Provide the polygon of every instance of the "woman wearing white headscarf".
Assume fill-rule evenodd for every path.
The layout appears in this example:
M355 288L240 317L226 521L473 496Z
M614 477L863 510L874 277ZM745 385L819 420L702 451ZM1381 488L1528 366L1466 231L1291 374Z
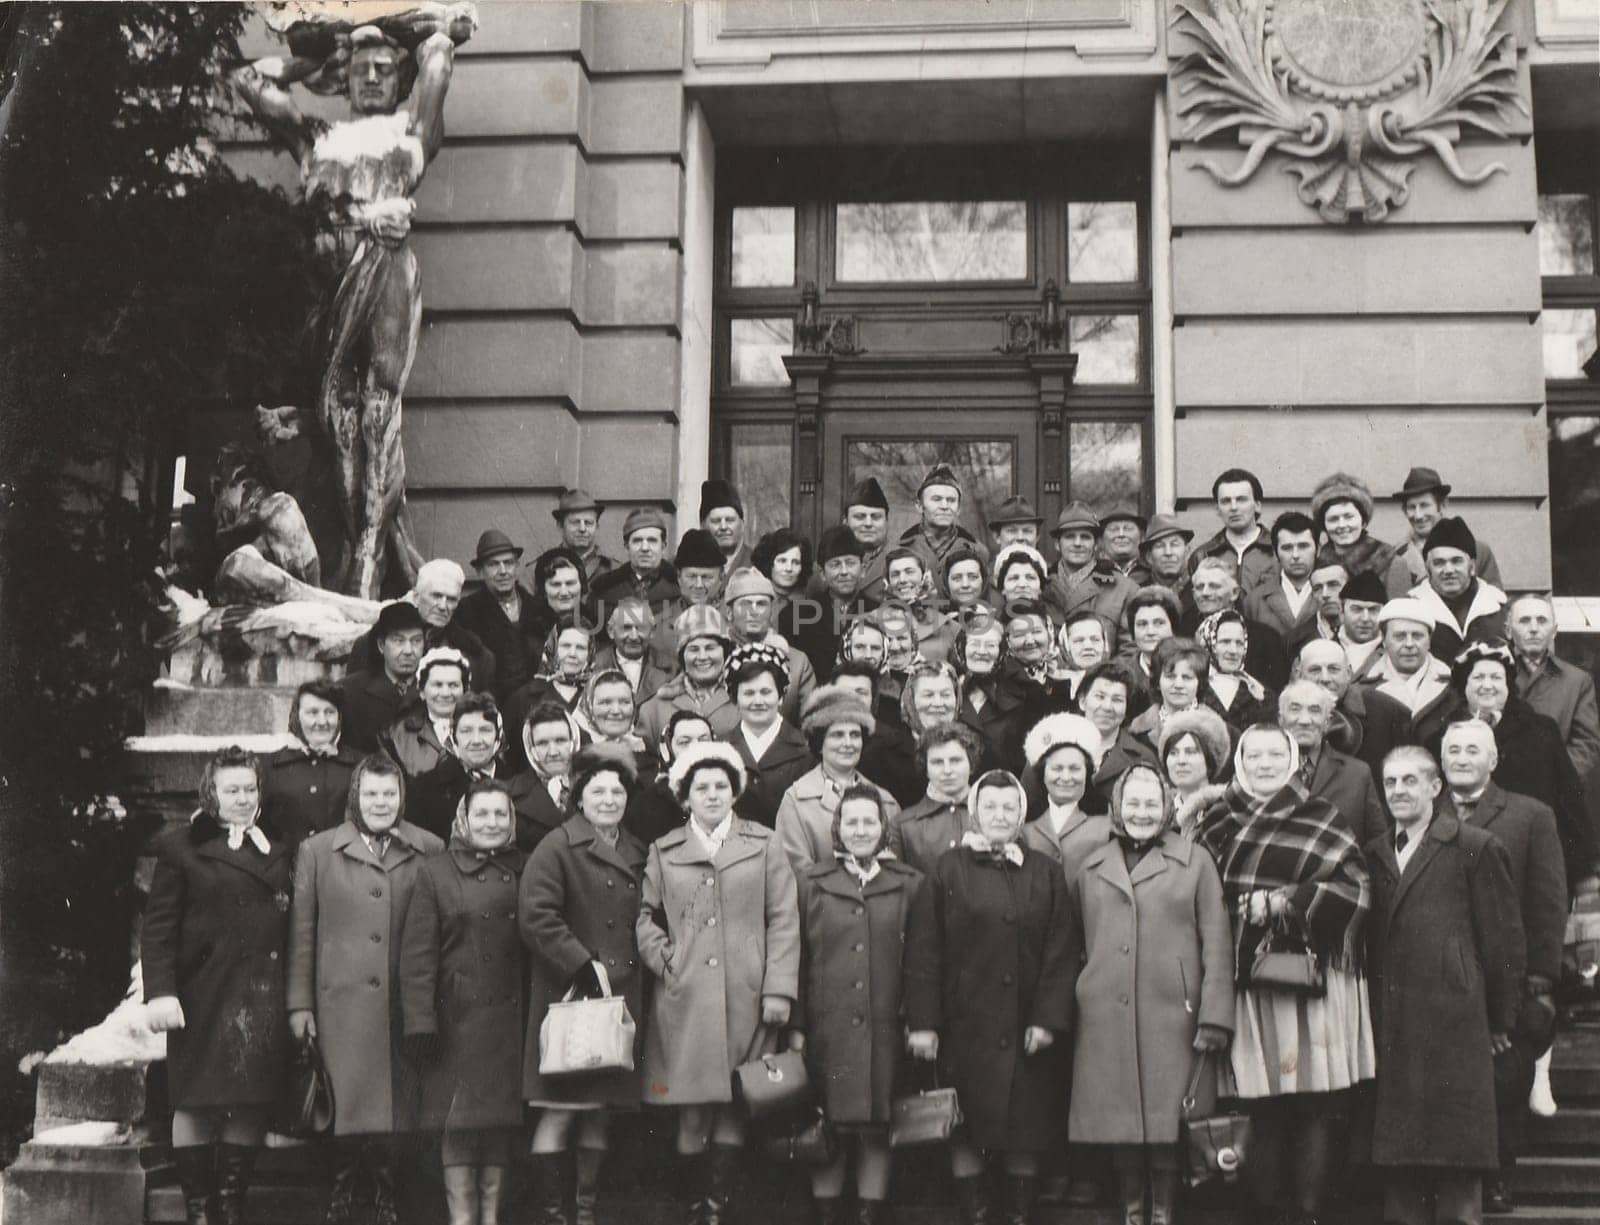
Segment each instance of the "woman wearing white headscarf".
M951 1165L965 1223L982 1225L992 1217L985 1190L985 1158L998 1153L1006 1171L1006 1221L1024 1225L1036 1199L1039 1155L1058 1151L1064 1138L1062 1108L1070 1066L1065 1036L1072 1026L1075 936L1065 882L1053 859L1025 849L1022 835L1027 797L1014 775L997 769L980 776L967 798L975 827L964 834L960 847L941 857L919 889L908 930L906 1003L909 1051L917 1060L938 1060L944 1083L955 1086L965 1121L950 1142Z

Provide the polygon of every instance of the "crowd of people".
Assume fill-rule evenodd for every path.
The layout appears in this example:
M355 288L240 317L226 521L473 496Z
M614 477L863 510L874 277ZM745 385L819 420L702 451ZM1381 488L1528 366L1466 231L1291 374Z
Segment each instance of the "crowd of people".
M451 1225L499 1222L512 1168L528 1168L538 1225L595 1225L615 1115L645 1106L672 1110L690 1225L727 1225L752 1125L729 1085L734 1067L764 1049L802 1051L839 1155L810 1173L817 1225L883 1222L895 1158L888 1127L896 1098L932 1083L955 1088L963 1120L948 1139L948 1170L965 1225L1026 1225L1040 1197L1117 1204L1127 1225L1169 1225L1179 1217L1185 1098L1231 1099L1255 1121L1240 1205L1266 1224L1315 1222L1367 1175L1385 1222L1476 1221L1511 1202L1508 1181L1530 1109L1550 1110L1547 1067L1570 900L1600 888L1591 805L1600 740L1593 681L1557 655L1551 599L1502 591L1493 555L1449 508L1450 485L1417 467L1395 494L1412 532L1398 547L1369 534L1376 498L1358 477L1338 472L1317 485L1309 506L1263 522L1261 480L1239 468L1215 479L1219 531L1200 542L1171 515L1067 504L1042 552L1044 520L1019 496L995 509L984 541L960 526L964 491L951 468L938 464L918 489L920 520L892 542L881 483L863 480L816 543L786 527L749 541L738 491L714 480L670 560L666 517L648 508L626 516L623 561L597 551L600 504L570 490L554 512L563 539L524 570L524 550L493 528L477 542L477 590L453 561L427 562L408 598L387 604L341 682L302 685L288 721L296 746L264 758L225 749L205 769L196 818L163 836L142 945L150 1023L167 1032L172 1145L191 1223L245 1221L245 1193L296 1043L316 1039L334 1088L336 1176L328 1221L349 1221L358 1203L393 1222L424 1147L438 1163ZM632 1070L541 1073L540 1028L560 1000L620 996L638 1027Z

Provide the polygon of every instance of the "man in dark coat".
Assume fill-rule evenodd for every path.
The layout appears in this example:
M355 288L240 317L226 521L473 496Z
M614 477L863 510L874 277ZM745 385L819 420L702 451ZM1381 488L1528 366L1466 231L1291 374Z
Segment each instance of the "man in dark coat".
M921 521L903 531L897 543L923 556L927 573L937 575L943 574L945 559L957 548L964 546L979 554L987 571L990 559L988 548L958 523L963 492L959 479L947 463L935 463L916 490Z
M425 563L418 571L413 592L406 598L414 603L424 623L424 651L443 646L451 647L466 656L472 673L470 687L478 691L496 692L496 661L494 655L479 637L456 620L465 580L465 573L458 564L448 559L435 559ZM350 656L351 666L373 672L381 666L381 655L376 647L376 627L358 641Z
M851 621L878 607L878 601L861 593L864 547L848 527L836 526L825 530L818 543L817 563L823 579L824 593L812 608L800 610L816 618L809 625L801 624L791 644L797 647L808 657L818 684L827 684L838 659L840 644Z
M1138 590L1138 585L1109 560L1096 554L1104 529L1100 520L1086 503L1075 500L1062 509L1052 534L1060 556L1042 596L1056 624L1064 624L1082 610L1093 611L1101 620L1108 649L1114 651L1122 628L1126 606Z
M1586 672L1558 657L1555 652L1556 624L1554 609L1549 597L1535 594L1516 597L1506 609L1506 628L1517 662L1516 691L1534 710L1555 720L1562 733L1574 768L1587 789L1592 788L1592 777L1600 763L1600 712L1593 678Z
M1373 1163L1386 1171L1384 1221L1401 1225L1480 1221L1481 1174L1499 1167L1495 1113L1495 1058L1509 1051L1524 977L1525 947L1507 851L1493 835L1434 809L1442 786L1435 761L1420 747L1393 751L1383 767L1384 794L1397 830L1365 847L1375 893L1368 928L1368 958L1377 1060Z
M341 743L366 754L377 751L380 736L418 700L416 670L425 646L425 624L414 604L398 600L384 606L369 637L373 640L379 661L377 668L358 668L346 674L341 683L342 702Z
M516 580L523 550L497 529L488 529L480 536L472 563L485 585L463 598L455 614L455 622L478 637L495 656L497 696L502 699L530 679L538 663L543 646L534 596Z
M1179 628L1183 634L1193 636L1206 616L1227 609L1240 609L1242 586L1230 560L1225 555L1202 560L1191 574L1188 601ZM1264 685L1275 690L1280 689L1288 679L1290 660L1283 638L1269 626L1253 619L1241 609L1248 637L1245 670ZM1276 562L1270 582L1276 582Z
M1276 579L1276 560L1269 535L1259 523L1264 494L1260 479L1247 469L1234 468L1223 471L1213 482L1212 495L1223 526L1215 535L1195 546L1187 564L1191 577L1202 559L1212 557L1227 557L1243 591L1247 593ZM1265 682L1266 678L1254 673Z
M1432 652L1441 659L1452 661L1467 643L1501 638L1506 593L1478 576L1476 568L1476 539L1461 518L1442 518L1429 534L1421 550L1428 574L1427 580L1413 588L1408 594L1422 603L1434 618Z
M1292 656L1304 642L1318 636L1317 617L1320 606L1309 581L1316 562L1316 526L1310 517L1299 511L1288 511L1278 517L1272 525L1271 535L1278 572L1277 581L1265 583L1244 595L1240 608L1247 619L1267 626L1283 640Z
M1278 722L1295 740L1301 756L1300 780L1309 793L1326 799L1336 808L1359 843L1363 846L1390 830L1372 774L1365 764L1325 743L1336 702L1330 692L1311 680L1295 680L1285 687L1278 700Z
M628 555L627 562L595 578L590 589L598 620L603 624L617 601L627 596L634 596L648 603L658 618L665 616L665 611L680 595L676 572L666 558L667 520L658 509L647 507L633 510L624 521L623 539Z
M1536 1062L1550 1047L1556 1015L1554 992L1560 971L1567 907L1566 875L1554 815L1545 804L1503 790L1490 780L1498 758L1493 729L1477 719L1454 723L1445 731L1440 761L1448 785L1440 809L1456 816L1463 824L1492 833L1507 850L1526 941L1526 970L1512 1051L1505 1058L1508 1065L1496 1079L1501 1171L1486 1187L1485 1209L1499 1213L1511 1212L1512 1202L1506 1179L1521 1146Z
M1294 664L1293 677L1318 683L1333 696L1336 702L1327 737L1328 743L1342 753L1355 757L1367 765L1376 783L1381 778L1382 764L1390 749L1413 742L1409 713L1402 705L1373 687L1354 685L1347 655L1338 643L1319 639L1304 644Z

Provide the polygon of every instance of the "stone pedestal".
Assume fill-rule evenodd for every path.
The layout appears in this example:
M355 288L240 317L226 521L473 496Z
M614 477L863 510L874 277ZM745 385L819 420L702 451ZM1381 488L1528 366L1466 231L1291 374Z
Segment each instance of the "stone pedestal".
M17 1160L4 1172L0 1209L5 1220L32 1225L88 1225L113 1222L134 1225L144 1220L149 1167L161 1150L154 1145L148 1128L142 1125L82 1124L45 1131L23 1145Z

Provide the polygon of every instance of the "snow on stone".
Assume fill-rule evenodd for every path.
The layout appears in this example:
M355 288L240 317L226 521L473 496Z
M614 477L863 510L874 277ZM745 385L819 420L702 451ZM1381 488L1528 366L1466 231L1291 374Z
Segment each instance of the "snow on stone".
M129 1144L132 1139L132 1126L124 1123L91 1121L76 1123L43 1131L32 1137L35 1145L85 1147L108 1147Z
M131 992L102 1022L76 1035L50 1053L45 1061L50 1063L101 1066L134 1063L146 1063L166 1059L166 1035L152 1032L146 1023L146 1006Z
M206 735L189 733L131 736L124 743L127 751L143 753L215 753L224 748L235 745L257 754L264 754L291 747L296 743L292 735L283 733L272 733Z

